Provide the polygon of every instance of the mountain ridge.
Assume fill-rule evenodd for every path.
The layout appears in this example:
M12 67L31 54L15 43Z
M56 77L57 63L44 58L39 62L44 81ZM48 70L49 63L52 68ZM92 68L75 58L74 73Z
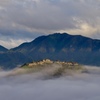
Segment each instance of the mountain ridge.
M33 49L35 49L35 48L32 48L36 46L36 47L36 51L39 47L40 45L42 48L42 50L43 48L45 53L45 49L44 49L45 47L49 52L50 50L46 48L48 48L51 47L52 49L55 48L56 47L59 51L59 49L63 49L64 47L69 48L75 48L76 45L77 49L76 47L77 50L81 49L81 47L86 49L86 47L89 51L89 48L94 51L95 50L96 50L100 49L100 40L93 39L79 35L71 35L64 33L62 34L58 33L54 33L56 34L52 34L45 36L41 36L37 38L31 42L28 43L24 43L17 47L18 48L11 49L15 51L21 49L23 51L22 49L28 49L26 48L30 49L28 48ZM97 46L94 45L96 44ZM51 52L52 51L54 50L51 50ZM41 49L40 51L42 51Z
M59 60L64 61L70 61L77 62L81 64L88 65L93 65L100 66L100 40L96 39L92 39L84 36L78 35L71 35L67 33L62 33L64 34L59 33L55 33L53 34L40 36L33 40L34 41L28 42L23 43L17 47L13 48L9 50L3 54L1 55L0 53L0 59L4 58L2 59L4 60L0 61L0 65L5 66L3 67L13 68L17 66L17 65L21 65L27 62L32 61L37 61L43 59ZM5 59L10 64L4 64L5 60ZM7 60L10 59L12 60ZM9 67L7 66L10 65ZM14 58L13 56L14 54Z
M8 51L8 49L0 45L0 53L4 53L4 52Z

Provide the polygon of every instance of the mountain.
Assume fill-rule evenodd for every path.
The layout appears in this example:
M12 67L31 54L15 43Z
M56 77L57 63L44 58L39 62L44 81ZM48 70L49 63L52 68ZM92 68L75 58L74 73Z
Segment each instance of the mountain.
M0 53L4 53L5 52L9 50L4 47L0 45Z
M42 36L38 37L31 42L28 42L24 43L17 47L10 50L3 54L0 54L0 59L4 58L2 59L4 60L0 60L0 65L5 66L3 67L8 67L8 64L10 68L16 67L17 65L21 65L26 62L33 61L33 60L36 61L47 58L52 60L69 61L77 62L81 64L88 65L93 65L100 66L100 40L94 39L93 39L79 35L70 35L66 33L61 34L59 33L56 33L45 36ZM5 63L5 61L7 62L9 63Z
M25 63L28 62L32 61L31 60L29 57L19 52L15 52L7 51L9 52L1 53L0 54L0 67L2 67L4 69L10 69L14 68L18 66L20 66Z
M60 34L61 33L56 33L51 35L45 36L41 36L37 38L33 41L29 43L24 43L17 47L11 50L15 51L19 51L23 53L24 51L24 53L28 51L35 52L33 51L37 51L43 53L50 53L54 52L56 53L62 51L78 51L76 50L81 51L100 51L100 40L95 40L90 38L84 37L80 35L70 35L66 33Z

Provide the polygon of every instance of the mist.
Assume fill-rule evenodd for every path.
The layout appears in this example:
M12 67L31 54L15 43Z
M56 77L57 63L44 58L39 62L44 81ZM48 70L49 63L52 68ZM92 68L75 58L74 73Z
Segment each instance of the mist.
M87 68L89 69L88 73L77 74L73 75L67 75L62 77L56 78L43 78L45 77L41 74L27 74L11 76L8 74L11 72L5 72L1 71L0 74L0 100L100 100L100 68L92 67L93 68L89 67ZM87 67L86 65L85 67Z

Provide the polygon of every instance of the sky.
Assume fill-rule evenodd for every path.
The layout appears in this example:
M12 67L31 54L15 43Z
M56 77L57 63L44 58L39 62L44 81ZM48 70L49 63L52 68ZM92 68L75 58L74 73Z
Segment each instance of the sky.
M8 48L12 48L24 42L31 41L37 37L43 35L51 34L57 32L61 32L61 33L65 32L71 34L81 34L81 35L93 38L100 39L100 0L0 0L0 45L2 45Z

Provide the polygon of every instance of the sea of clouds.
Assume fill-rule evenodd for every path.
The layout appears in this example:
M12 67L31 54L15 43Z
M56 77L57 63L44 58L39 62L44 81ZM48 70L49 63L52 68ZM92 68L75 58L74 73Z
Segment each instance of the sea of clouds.
M46 79L42 77L44 76L40 77L38 74L38 78L37 76L36 78L37 74L32 74L18 75L12 76L8 75L9 73L10 72L5 72L1 71L0 74L0 100L100 100L100 69L95 67L91 67L93 68L90 68L89 73L85 73L81 74L73 75L70 76L70 75L57 78L52 78Z

